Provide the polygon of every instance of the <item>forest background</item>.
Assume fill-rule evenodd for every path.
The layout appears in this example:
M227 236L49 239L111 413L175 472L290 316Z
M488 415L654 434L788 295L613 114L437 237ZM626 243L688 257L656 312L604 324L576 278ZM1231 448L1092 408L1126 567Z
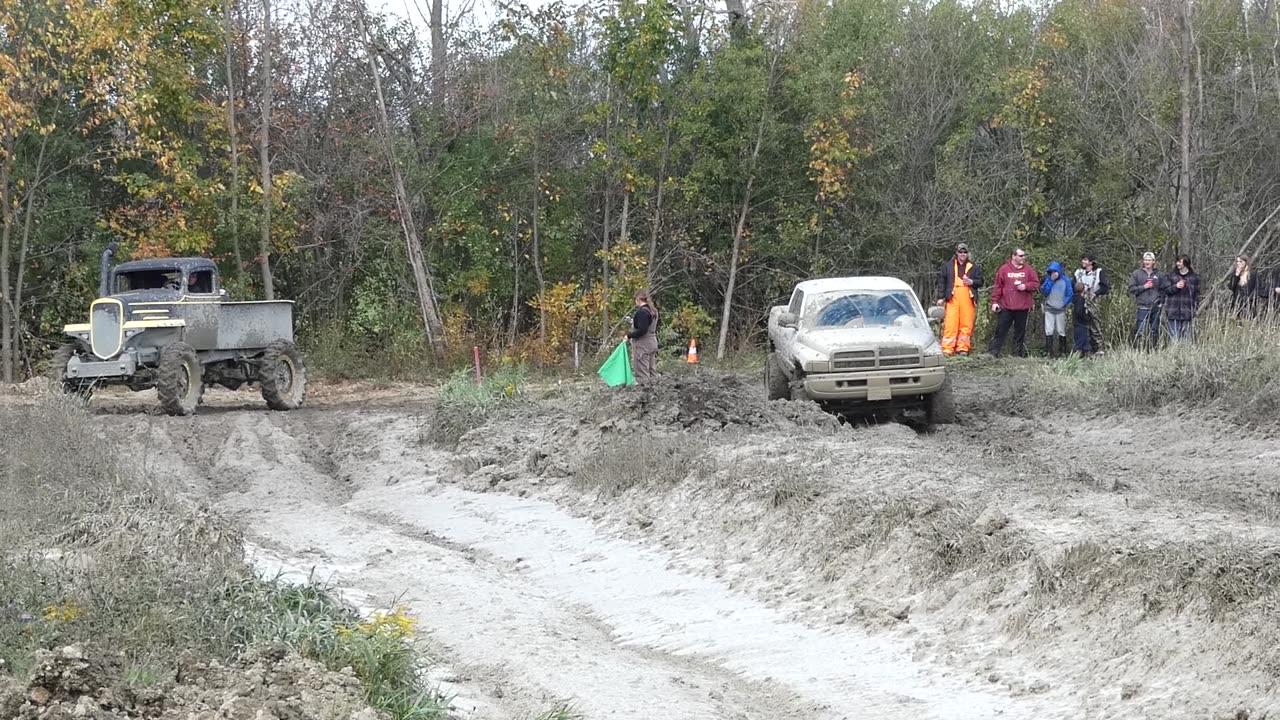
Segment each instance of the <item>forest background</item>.
M1148 248L1169 268L1175 253L1190 254L1206 285L1219 288L1237 252L1253 254L1260 266L1280 264L1280 3L1275 0L1063 0L1033 4L907 0L730 0L712 6L687 0L615 0L583 4L502 5L484 12L422 0L420 23L399 18L364 0L0 0L0 379L9 383L40 372L65 323L83 321L96 291L99 257L108 242L121 241L120 259L202 254L217 259L233 299L294 299L299 334L317 366L339 375L407 375L468 360L475 344L494 362L564 364L576 342L588 356L611 349L624 329L634 288L655 288L666 347L680 350L695 336L705 354L722 356L759 343L768 306L785 301L794 281L820 275L884 272L905 278L930 302L936 268L965 240L989 276L1016 246L1026 247L1036 268L1094 251L1113 276L1113 335L1125 332L1124 280Z

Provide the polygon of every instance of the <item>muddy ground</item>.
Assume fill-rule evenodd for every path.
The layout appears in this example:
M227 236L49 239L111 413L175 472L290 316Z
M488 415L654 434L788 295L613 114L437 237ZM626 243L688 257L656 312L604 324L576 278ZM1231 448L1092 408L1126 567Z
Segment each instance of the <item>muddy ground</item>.
M898 424L845 426L805 405L765 401L755 377L681 375L657 393L607 389L588 381L544 383L525 391L456 443L437 442L435 390L415 387L316 386L304 410L270 414L254 392L210 391L197 417L159 416L152 394L102 394L91 406L106 433L127 438L147 472L245 522L261 569L334 580L353 604L369 609L403 602L418 617L437 680L462 718L524 718L566 700L587 718L1255 718L1280 715L1277 580L1280 576L1280 442L1192 410L1155 416L1067 414L1034 404L1007 378L967 371L959 376L960 423L929 433Z

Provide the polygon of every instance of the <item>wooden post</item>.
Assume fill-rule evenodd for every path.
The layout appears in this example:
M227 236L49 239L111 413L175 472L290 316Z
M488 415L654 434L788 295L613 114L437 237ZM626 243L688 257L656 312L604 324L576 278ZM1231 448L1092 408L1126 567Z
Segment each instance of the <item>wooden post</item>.
M473 359L476 384L482 384L482 377L480 359L480 355L478 346L473 346Z

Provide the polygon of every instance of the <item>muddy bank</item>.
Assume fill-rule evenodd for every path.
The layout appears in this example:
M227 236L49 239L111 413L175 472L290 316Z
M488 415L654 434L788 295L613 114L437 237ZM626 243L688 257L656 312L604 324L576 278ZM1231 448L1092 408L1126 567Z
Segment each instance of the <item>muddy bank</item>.
M1034 407L1002 412L1017 391L998 376L958 385L961 423L926 434L901 425L841 426L809 405L765 401L752 378L728 379L704 371L655 392L607 390L589 382L539 386L496 408L446 449L429 439L435 405L426 391L383 395L370 407L339 391L316 406L285 415L256 410L238 393L214 393L196 418L159 418L125 400L111 400L95 412L148 440L152 461L174 470L191 493L242 519L277 567L334 580L376 608L403 599L420 622L440 675L474 717L524 717L566 700L593 717L649 717L656 697L688 718L856 717L872 707L877 717L1194 718L1260 717L1277 711L1276 556L1280 533L1270 499L1280 495L1273 441L1196 415L1063 417Z
M194 660L184 662L177 682L162 682L120 687L120 663L107 649L85 650L78 646L66 646L40 654L30 677L24 682L0 679L0 717L12 720L57 720L77 718L88 720L373 720L385 720L386 716L366 707L362 685L350 669L335 673L277 647L258 650L232 666Z
M915 657L943 664L1018 696L1046 696L1076 708L1086 716L1215 718L1276 713L1280 649L1276 609L1280 535L1271 501L1280 488L1272 440L1193 415L1094 417L1075 424L1032 411L1013 417L993 412L989 394L962 410L962 423L927 435L895 424L837 429L823 423L787 422L786 413L805 413L731 385L732 392L698 404L715 408L716 434L680 432L699 423L673 412L681 399L659 393L652 407L595 393L544 400L463 437L452 477L464 489L546 497L635 540L661 545L686 569L712 577L820 628L853 625L911 644ZM720 423L719 417L775 417L772 423ZM556 448L551 464L540 459L543 450L512 454L510 448Z

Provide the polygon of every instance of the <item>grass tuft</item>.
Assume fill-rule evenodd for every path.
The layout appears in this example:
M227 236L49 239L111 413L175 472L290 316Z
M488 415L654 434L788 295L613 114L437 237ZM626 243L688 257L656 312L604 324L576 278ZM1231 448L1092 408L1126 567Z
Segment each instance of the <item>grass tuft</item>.
M1280 400L1280 384L1274 381L1280 374L1280 341L1272 324L1265 321L1242 322L1217 314L1210 314L1197 320L1193 340L1176 342L1150 352L1131 348L1117 348L1099 357L1087 358L1073 357L1034 369L1031 389L1040 399L1084 409L1148 411L1170 406L1220 409L1244 422L1275 421L1271 410Z
M527 373L521 367L503 367L485 376L477 384L472 370L460 370L451 375L441 388L432 422L423 429L419 440L447 449L456 449L458 443L466 433L481 426L501 407L523 401L527 383Z

